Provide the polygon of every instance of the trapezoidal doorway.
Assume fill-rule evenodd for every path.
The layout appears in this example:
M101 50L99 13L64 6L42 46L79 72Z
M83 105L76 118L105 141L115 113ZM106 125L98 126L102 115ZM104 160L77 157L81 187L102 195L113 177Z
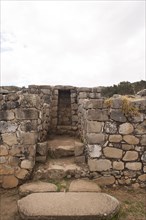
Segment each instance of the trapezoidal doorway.
M59 90L58 97L58 125L65 125L63 126L71 125L72 121L71 112L71 94L70 90Z

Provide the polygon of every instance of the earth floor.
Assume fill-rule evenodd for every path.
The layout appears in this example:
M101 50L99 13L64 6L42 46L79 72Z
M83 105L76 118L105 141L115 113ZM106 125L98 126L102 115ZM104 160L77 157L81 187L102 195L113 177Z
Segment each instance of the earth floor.
M103 188L102 191L117 198L121 203L121 209L119 215L112 220L146 220L146 191L143 189L120 188ZM19 198L18 190L16 189L12 189L8 190L0 189L0 220L20 220L19 214L17 210L17 201Z

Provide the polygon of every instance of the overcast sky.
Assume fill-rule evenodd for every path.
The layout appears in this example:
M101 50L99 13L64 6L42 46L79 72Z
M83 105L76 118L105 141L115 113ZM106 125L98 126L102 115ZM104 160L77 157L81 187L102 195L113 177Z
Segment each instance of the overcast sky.
M7 85L26 86L32 84L64 85L85 86L91 87L94 86L104 86L116 84L122 81L128 81L132 82L141 80L145 80L145 5L145 1L138 0L136 1L78 1L39 1L3 1L1 3L1 85Z

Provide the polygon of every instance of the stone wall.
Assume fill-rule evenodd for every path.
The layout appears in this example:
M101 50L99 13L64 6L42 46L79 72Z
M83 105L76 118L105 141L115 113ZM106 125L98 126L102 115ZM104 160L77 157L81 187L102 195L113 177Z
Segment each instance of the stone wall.
M41 87L31 86L27 89L24 88L20 90L13 89L9 91L5 89L1 89L0 100L0 182L4 188L15 187L25 179L29 178L31 172L35 164L36 150L36 144L46 139L50 123L50 94L51 90L47 87Z
M86 154L90 172L90 176L95 179L100 183L107 185L109 184L132 185L136 187L141 186L141 187L145 186L146 182L146 98L142 98L138 97L137 99L131 98L123 98L119 96L115 96L115 98L110 99L106 101L102 98L102 99L87 100L83 100L80 109L81 131L81 135L86 147Z

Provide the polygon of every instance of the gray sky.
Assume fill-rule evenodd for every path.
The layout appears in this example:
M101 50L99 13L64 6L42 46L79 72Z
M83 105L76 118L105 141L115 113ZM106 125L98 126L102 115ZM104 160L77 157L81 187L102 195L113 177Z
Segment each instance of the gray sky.
M12 1L3 1L1 3L1 85L9 85L26 86L32 84L64 85L87 86L105 86L119 83L121 81L128 81L132 82L141 80L145 80L145 1L90 1Z

